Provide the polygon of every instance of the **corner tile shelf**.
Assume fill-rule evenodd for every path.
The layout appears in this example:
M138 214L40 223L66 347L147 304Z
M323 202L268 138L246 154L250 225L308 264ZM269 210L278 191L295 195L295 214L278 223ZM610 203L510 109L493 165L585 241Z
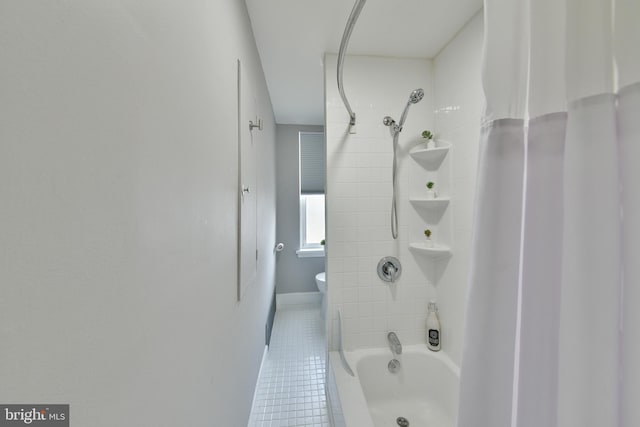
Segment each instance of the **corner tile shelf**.
M434 148L426 148L419 146L413 148L409 153L416 161L421 162L438 165L442 161L449 151L449 145L445 143L445 145Z
M410 250L419 254L428 256L434 258L447 258L452 256L452 253L449 247L445 246L441 246L437 245L432 247L428 247L425 243L411 243L409 246Z
M410 202L417 208L421 208L435 210L444 210L448 205L450 201L449 197L443 197L439 198L430 199L416 198L410 198Z
M451 146L448 142L442 141L436 141L436 148L426 148L426 144L420 144L410 150L409 154L422 168L428 171L437 173L443 161L449 152ZM450 258L452 254L451 248L444 245L427 246L425 242L415 242L409 244L410 251L418 255L437 260L442 260ZM425 210L440 213L444 213L450 203L450 197L446 196L433 199L428 199L421 197L410 197L411 204L419 211ZM419 172L424 174L425 172Z

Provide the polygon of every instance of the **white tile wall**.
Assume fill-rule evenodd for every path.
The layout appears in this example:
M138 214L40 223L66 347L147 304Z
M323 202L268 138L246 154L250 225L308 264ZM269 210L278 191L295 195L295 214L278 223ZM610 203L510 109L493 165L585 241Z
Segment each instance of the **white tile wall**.
M344 340L346 349L386 346L386 331L394 330L406 344L424 343L427 300L436 299L440 307L444 349L459 364L462 344L468 275L471 226L477 157L477 147L483 96L480 83L480 66L483 31L482 12L471 20L433 61L429 60L350 56L345 61L345 90L357 117L357 134L348 134L348 115L337 91L334 72L336 65L335 55L326 55L325 63L327 159L327 263L329 306L330 349L337 348L337 308L343 310ZM417 87L425 88L425 99L412 107L400 138L398 192L399 238L394 241L390 234L392 139L381 119L388 114L398 120L410 92ZM437 137L452 143L452 149L436 172L425 169L408 156L409 150L421 141L420 134L423 129L435 130ZM410 205L408 197L420 195L429 179L435 181L440 196L451 196L451 204L442 216L420 212ZM452 246L454 256L448 261L434 261L408 251L409 243L421 240L426 225L434 231L436 242ZM397 284L389 286L378 278L375 271L379 258L390 255L398 257L403 264L403 275Z
M427 273L434 268L427 259L408 252L409 242L423 239L424 222L407 200L416 179L422 187L428 179L425 171L408 156L408 151L421 141L420 133L425 129L433 129L432 62L428 60L349 56L345 62L345 89L357 117L357 134L348 134L348 115L339 96L335 82L336 55L329 55L325 58L326 80L326 126L328 167L327 182L327 263L330 327L332 331L331 347L335 349L337 328L336 309L341 308L343 315L345 347L350 348L386 346L386 331L395 330L403 342L408 344L424 342L427 300L435 297L435 289ZM398 160L398 197L399 239L394 241L391 236L390 221L392 158L392 139L388 128L382 124L383 117L389 115L398 120L412 90L420 87L425 90L425 97L421 102L412 106L399 141ZM377 277L376 268L379 259L385 256L396 256L402 261L403 271L398 283L390 286Z
M480 121L484 100L481 84L481 62L483 34L483 21L482 12L478 12L434 60L435 104L435 126L438 137L452 142L451 157L451 204L449 208L454 255L443 272L438 287L439 314L442 326L443 348L456 363L460 364L464 325L464 312L466 305L470 256L471 233L480 125Z

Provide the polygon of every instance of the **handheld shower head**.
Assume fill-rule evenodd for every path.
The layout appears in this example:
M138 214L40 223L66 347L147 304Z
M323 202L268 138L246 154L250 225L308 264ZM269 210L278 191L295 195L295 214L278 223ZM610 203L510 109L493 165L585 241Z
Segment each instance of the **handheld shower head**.
M422 100L424 96L424 90L420 88L411 92L409 99L406 105L401 117L398 125L400 129L401 129L405 121L409 108L411 104L415 104Z
M397 123L389 116L384 117L383 122L385 126L389 126L393 139L393 165L392 180L393 190L391 216L391 226L392 236L395 240L398 235L398 225L396 197L397 165L397 154L398 138L406 118L410 105L420 102L424 96L424 90L421 88L413 90L410 94L409 99L400 118L399 123Z
M414 103L414 104L419 102L420 101L421 101L424 96L424 90L420 88L411 92L409 99L409 102Z

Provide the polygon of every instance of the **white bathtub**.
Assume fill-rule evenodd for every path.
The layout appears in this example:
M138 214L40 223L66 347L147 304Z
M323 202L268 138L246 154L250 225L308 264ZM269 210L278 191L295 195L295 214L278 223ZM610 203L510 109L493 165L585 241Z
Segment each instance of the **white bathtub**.
M459 368L442 352L435 353L428 350L425 345L404 346L403 352L398 359L402 368L395 374L390 373L387 366L392 357L390 349L365 349L344 353L355 374L353 378L344 369L338 352L330 352L330 363L328 375L328 388L329 400L333 410L336 427L343 425L350 427L390 427L398 425L396 421L398 417L405 417L409 422L411 427L454 427L457 413L459 380Z

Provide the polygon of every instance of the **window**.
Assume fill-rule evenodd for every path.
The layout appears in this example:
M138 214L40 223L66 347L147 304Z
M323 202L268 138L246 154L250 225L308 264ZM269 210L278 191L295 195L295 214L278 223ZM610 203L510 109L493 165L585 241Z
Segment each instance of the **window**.
M301 213L301 249L312 248L321 249L321 241L325 239L325 199L324 194L320 195L300 195Z
M300 194L300 245L299 256L324 256L324 251L321 242L325 237L325 146L323 133L307 132L299 132Z

